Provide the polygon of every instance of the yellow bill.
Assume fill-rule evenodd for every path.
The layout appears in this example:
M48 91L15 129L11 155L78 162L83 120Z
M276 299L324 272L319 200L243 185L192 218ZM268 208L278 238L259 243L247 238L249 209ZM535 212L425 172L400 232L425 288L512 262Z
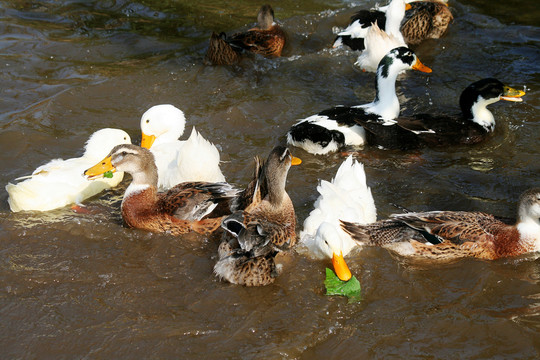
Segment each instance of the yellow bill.
M524 91L515 89L508 86L504 86L504 92L500 99L503 100L509 101L520 102L524 100L520 98L526 94Z
M303 161L299 158L292 156L291 163L291 165L300 165L302 162Z
M336 253L333 253L332 261L334 268L334 270L339 279L343 281L347 281L351 279L352 275L352 274L347 265L343 257L342 252L340 252L340 255L336 255Z
M427 73L431 73L432 71L433 70L421 63L421 61L417 58L415 63L412 67L412 69Z
M100 162L85 171L84 174L90 180L92 180L101 177L104 173L109 171L114 172L116 172L116 168L113 166L111 161L113 157L109 156L108 156Z
M141 147L145 148L150 149L156 138L156 136L152 135L147 135L143 133L142 134Z

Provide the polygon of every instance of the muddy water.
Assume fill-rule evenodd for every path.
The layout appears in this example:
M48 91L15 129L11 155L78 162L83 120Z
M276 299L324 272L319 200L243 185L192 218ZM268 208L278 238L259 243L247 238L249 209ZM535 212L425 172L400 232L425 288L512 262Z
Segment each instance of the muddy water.
M45 213L10 213L5 190L0 191L0 346L3 358L247 358L297 358L301 359L356 358L538 358L540 354L540 263L535 255L492 262L465 260L450 264L411 263L383 249L369 248L351 255L348 262L363 286L363 301L352 305L342 298L324 297L323 280L327 262L309 259L301 248L282 259L285 271L273 286L251 289L219 282L212 274L217 245L215 239L196 236L174 237L123 228L118 211L125 184L86 202L89 213L74 213L69 207ZM246 60L236 67L207 67L201 64L211 30L231 31L252 26L258 6L249 1L223 2L85 1L5 1L0 5L1 89L0 141L1 185L25 174L52 158L80 156L82 145L93 131L107 126L126 129L135 141L140 141L139 118L149 106L171 102L186 112L189 132L192 125L220 147L226 179L241 187L249 179L254 154L264 155L284 138L285 132L295 120L337 104L360 104L372 101L374 77L354 70L355 53L329 50L333 27L345 24L357 5L371 6L373 1L284 1L274 5L277 17L289 33L290 41L283 58ZM404 113L438 110L455 113L460 90L482 77L493 77L528 92L523 103L498 103L490 106L498 122L493 138L478 146L404 153L370 148L360 152L381 218L395 211L391 202L416 210L441 209L479 210L514 217L516 197L527 188L538 185L540 54L539 12L527 2L479 1L449 3L456 19L444 40L426 42L415 49L421 61L433 69L433 74L410 73L399 78L398 91ZM305 163L290 170L287 188L295 204L300 226L314 204L318 179L331 179L343 158L339 155L319 157L292 149Z

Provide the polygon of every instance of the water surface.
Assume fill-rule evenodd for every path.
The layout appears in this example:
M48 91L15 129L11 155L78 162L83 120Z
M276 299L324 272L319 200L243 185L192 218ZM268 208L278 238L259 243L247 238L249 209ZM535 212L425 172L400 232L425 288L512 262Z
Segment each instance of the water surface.
M5 190L0 191L0 315L0 343L4 358L270 358L326 359L331 358L538 358L540 354L540 263L535 255L490 262L469 259L450 264L412 263L381 248L367 248L350 256L349 265L362 284L364 298L358 305L323 294L324 269L330 263L309 258L300 246L282 259L285 271L272 286L252 289L220 282L212 274L218 240L196 236L175 237L123 228L118 209L127 180L121 186L87 201L90 214L74 213L69 207L45 213L10 213ZM354 105L372 101L374 76L354 70L355 53L329 50L335 28L344 26L356 8L373 6L375 1L282 1L273 5L277 17L290 36L282 59L247 59L235 67L207 67L202 62L211 30L232 32L252 27L259 5L249 1L61 1L37 1L4 1L0 6L0 83L2 112L0 116L0 183L6 184L51 159L79 156L89 135L102 127L124 128L136 143L140 141L139 118L152 105L170 102L183 110L188 120L186 134L195 126L206 138L220 146L223 172L231 183L242 187L250 178L253 155L266 155L296 120L337 104ZM433 74L411 72L399 78L397 89L404 113L441 111L456 113L459 93L473 81L492 76L527 93L522 103L499 102L490 107L497 121L495 135L478 146L404 152L367 148L355 155L364 164L381 219L396 211L393 202L414 210L480 210L503 216L514 217L517 197L524 189L539 185L540 33L538 8L524 1L449 1L455 19L446 38L426 42L414 49L422 62L433 69ZM343 158L339 153L321 158L293 148L304 164L290 170L287 188L295 204L300 227L315 202L317 180L332 178Z

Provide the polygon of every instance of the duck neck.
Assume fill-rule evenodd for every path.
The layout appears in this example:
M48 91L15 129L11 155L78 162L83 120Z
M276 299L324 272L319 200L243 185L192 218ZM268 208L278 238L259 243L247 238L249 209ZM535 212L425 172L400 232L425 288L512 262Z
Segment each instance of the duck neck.
M496 98L486 100L479 96L477 100L471 104L463 103L461 105L463 114L465 118L474 122L478 124L484 128L488 132L493 132L495 127L495 120L493 115L489 109L487 109L487 105L491 104L498 101L500 99Z
M396 94L395 85L398 73L394 71L389 71L388 67L384 66L379 66L376 79L376 95L374 101L366 107L370 112L375 113L387 120L395 119L399 114L400 110L400 106L398 98Z
M399 39L403 41L403 37L400 30L401 24L405 14L405 4L403 0L393 0L390 4L386 12L385 32L394 36Z
M153 197L157 197L157 185L158 181L157 168L154 162L148 162L145 167L145 168L138 171L129 172L132 177L132 181L128 187L125 192L124 197L123 204L126 199L134 196L142 192L152 194Z

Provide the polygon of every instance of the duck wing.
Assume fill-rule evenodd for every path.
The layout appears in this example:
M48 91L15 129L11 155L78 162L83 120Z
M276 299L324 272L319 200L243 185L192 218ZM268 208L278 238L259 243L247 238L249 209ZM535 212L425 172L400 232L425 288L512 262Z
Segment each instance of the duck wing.
M234 48L241 49L266 56L280 56L283 47L285 43L285 34L277 25L269 30L265 30L253 29L246 32L234 34L226 41Z
M208 217L218 217L230 214L230 205L237 195L238 191L229 184L223 183L187 182L178 185L172 188L168 192L158 194L158 206L161 211L182 220L196 221Z

